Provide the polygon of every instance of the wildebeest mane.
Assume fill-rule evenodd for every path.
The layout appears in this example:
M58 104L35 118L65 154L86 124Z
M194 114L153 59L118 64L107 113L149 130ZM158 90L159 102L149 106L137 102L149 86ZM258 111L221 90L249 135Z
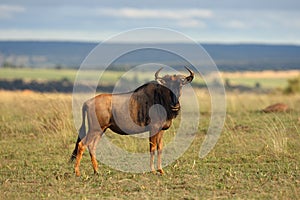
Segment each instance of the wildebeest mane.
M179 113L180 109L180 105L178 99L172 91L168 88L160 84L156 81L152 81L145 84L134 90L131 99L131 106L135 107L136 106L139 108L135 109L130 109L130 114L132 118L138 125L143 126L147 126L150 122L149 110L153 105L158 104L164 107L166 114L166 120L170 120L175 118ZM159 108L156 112L162 112Z

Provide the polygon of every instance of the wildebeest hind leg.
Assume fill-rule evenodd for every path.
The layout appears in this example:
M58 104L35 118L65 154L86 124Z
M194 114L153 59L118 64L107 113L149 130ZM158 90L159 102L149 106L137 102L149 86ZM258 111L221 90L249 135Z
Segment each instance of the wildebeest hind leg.
M80 169L79 171L80 162L82 158L83 153L85 149L85 147L82 142L81 140L78 144L78 148L77 153L75 167L75 172L76 176L80 176Z
M98 131L96 132L90 132L78 143L78 147L76 159L75 168L75 172L76 176L80 176L80 169L79 171L80 162L82 158L82 156L86 147L93 143L95 141L97 141L97 137L100 135L101 136ZM96 157L94 156L92 157L95 158L91 161L93 162L93 160L96 161ZM96 164L97 166L97 162L95 162ZM98 141L100 139L99 137ZM94 162L93 165L94 167Z
M89 151L91 159L92 165L94 170L94 174L98 174L98 163L96 159L96 151L97 145L99 141L101 138L101 133L98 133L97 136L95 136L93 140L88 146Z

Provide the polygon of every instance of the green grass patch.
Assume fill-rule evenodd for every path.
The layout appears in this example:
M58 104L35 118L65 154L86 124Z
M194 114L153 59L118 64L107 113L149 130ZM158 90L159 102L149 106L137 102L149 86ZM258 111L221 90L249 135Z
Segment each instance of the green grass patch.
M274 89L279 88L283 89L283 88L287 87L288 84L287 79L283 78L228 78L228 79L232 85L241 85L251 87L253 88L259 85L259 87L266 89Z
M60 69L62 70L50 69L41 69L27 68L17 69L5 68L1 68L0 71L0 78L3 79L13 80L15 79L34 80L40 81L51 80L60 80L64 78L66 78L70 80L74 80L76 76L76 70Z

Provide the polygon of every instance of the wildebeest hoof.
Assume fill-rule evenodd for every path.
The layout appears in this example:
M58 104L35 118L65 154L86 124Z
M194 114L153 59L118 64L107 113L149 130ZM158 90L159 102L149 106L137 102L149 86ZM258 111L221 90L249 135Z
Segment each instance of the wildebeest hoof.
M79 171L75 171L75 174L78 178L80 176L80 172Z
M161 174L159 175L163 175L164 173L165 172L161 169L156 170Z
M99 175L99 172L98 171L94 171L94 175Z

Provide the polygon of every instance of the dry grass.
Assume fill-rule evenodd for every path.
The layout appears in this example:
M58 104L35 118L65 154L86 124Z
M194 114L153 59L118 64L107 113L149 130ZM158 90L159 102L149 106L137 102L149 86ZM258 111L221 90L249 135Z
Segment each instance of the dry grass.
M283 78L287 79L295 77L299 75L300 74L299 70L295 70L279 71L266 70L264 71L253 71L235 72L221 72L221 75L224 79L229 78L258 78L262 79L267 78Z
M0 165L0 199L112 199L206 199L299 199L300 175L299 165L300 161L300 124L297 120L300 116L299 104L300 96L242 94L228 93L227 98L228 111L224 129L216 146L210 154L202 160L198 156L200 147L207 130L210 114L209 95L204 91L197 91L200 102L201 119L199 129L195 139L185 154L179 159L165 168L166 175L162 176L153 175L149 173L139 174L123 173L100 163L100 176L94 176L88 154L85 153L82 163L82 175L79 179L74 176L73 165L67 162L72 151L77 136L73 124L71 110L71 96L62 94L41 94L28 92L12 92L0 91L0 152L1 156ZM275 102L286 102L293 110L287 113L267 114L258 111ZM113 135L115 142L132 151L144 151L146 147L139 148L140 144L136 138L121 141Z

